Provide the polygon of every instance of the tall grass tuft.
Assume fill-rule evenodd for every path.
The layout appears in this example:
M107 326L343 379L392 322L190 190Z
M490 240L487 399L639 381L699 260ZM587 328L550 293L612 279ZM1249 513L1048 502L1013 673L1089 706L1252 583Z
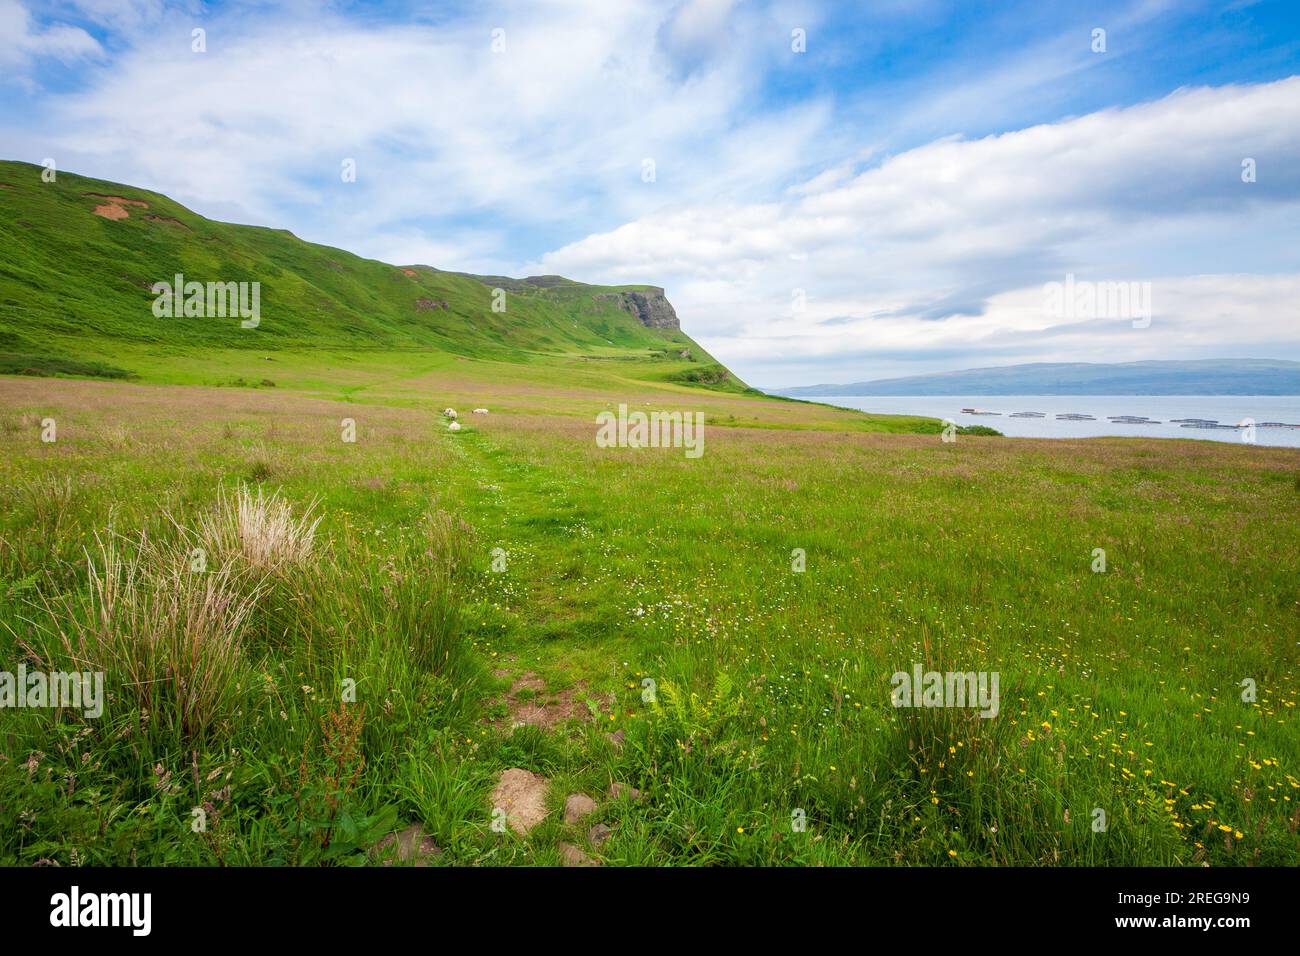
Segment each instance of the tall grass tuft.
M287 603L285 619L308 631L316 654L363 666L378 686L401 685L410 674L456 670L464 655L454 581L458 569L468 563L471 533L467 524L443 512L427 515L395 540L379 543L347 532L297 576L291 603Z
M263 443L253 450L247 462L248 468L246 476L247 480L259 483L268 479L277 471L277 461Z
M260 488L254 493L244 485L231 492L221 489L216 510L198 519L197 538L208 554L220 561L236 557L258 572L275 572L287 565L301 565L311 556L321 517L312 518L313 502L301 517L295 516L291 505L276 492L268 495Z
M263 618L261 603L273 586L284 586L284 570L300 566L313 554L320 517L311 518L311 507L300 517L282 497L241 487L230 493L221 491L215 508L188 526L170 514L167 518L180 535L168 542L144 533L134 543L113 535L95 536L95 548L87 556L87 586L44 606L46 621L43 651L21 642L35 658L63 657L72 669L105 672L107 687L137 708L143 722L152 730L189 740L231 718L237 709L241 684L248 674L243 652L250 630ZM45 521L57 520L65 485L37 497L46 502Z
M142 724L188 739L199 735L231 714L241 676L240 641L257 604L259 588L242 569L223 567L195 574L184 551L155 544L145 536L131 549L119 538L96 536L96 553L88 555L88 590L48 608L57 640L54 647L76 670L103 671L110 694L117 689L139 710Z
M0 577L17 578L39 571L54 573L62 570L61 565L78 557L82 548L79 539L86 506L70 478L41 475L30 478L0 492L0 505L7 523L16 533L5 536L4 546L0 548Z

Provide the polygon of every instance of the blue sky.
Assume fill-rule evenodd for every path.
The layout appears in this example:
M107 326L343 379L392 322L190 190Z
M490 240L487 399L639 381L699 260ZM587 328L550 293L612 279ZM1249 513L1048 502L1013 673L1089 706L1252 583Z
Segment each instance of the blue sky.
M750 382L770 386L862 379L1013 362L1231 356L1300 358L1300 11L1294 2L947 3L930 0L846 4L726 0L438 4L164 3L159 0L0 0L0 154L158 190L211 217L269 225L386 261L513 275L556 272L591 282L646 282L666 286L687 331ZM1074 274L1082 281L1150 283L1153 320L1140 328L1127 316L1063 317L1044 313L1044 285ZM340 177L343 160L356 160L356 182ZM1256 180L1243 183L1241 162L1254 159ZM805 31L806 51L791 50L794 29ZM193 29L206 30L204 52L193 51Z

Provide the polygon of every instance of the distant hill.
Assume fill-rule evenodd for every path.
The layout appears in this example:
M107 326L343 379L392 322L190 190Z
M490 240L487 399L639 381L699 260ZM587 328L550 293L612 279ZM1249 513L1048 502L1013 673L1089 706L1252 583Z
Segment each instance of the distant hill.
M522 279L449 273L427 265L396 266L301 240L288 231L212 221L157 193L60 171L55 182L43 182L41 166L0 160L0 373L129 376L138 357L210 350L337 350L349 353L411 350L523 363L546 356L621 362L630 376L738 391L746 388L683 331L663 289L647 285L596 286L552 275ZM239 318L155 314L155 283L173 283L176 275L202 283L260 283L260 322L243 328Z
M795 397L861 395L1162 395L1295 395L1300 394L1300 362L1263 359L1214 359L1189 361L1147 361L1112 364L1074 363L1035 363L842 384L829 384L771 390L776 394Z

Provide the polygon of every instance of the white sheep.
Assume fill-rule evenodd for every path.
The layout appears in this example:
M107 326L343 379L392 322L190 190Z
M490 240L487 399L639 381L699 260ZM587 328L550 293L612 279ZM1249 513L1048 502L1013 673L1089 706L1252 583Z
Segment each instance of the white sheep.
M461 427L458 422L452 421L448 427L449 431L454 432L460 431Z
M473 414L481 414L485 415L489 413L487 408L475 408L473 410Z
M454 420L458 417L456 412L454 408L447 407L449 408L444 409L444 416L450 419Z

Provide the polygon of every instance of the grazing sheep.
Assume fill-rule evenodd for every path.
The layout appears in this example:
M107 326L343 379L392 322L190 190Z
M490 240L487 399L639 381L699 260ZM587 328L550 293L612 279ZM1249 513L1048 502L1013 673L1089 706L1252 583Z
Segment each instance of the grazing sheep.
M447 407L449 408L444 409L444 416L450 419L454 420L458 417L456 412L454 408Z
M475 408L473 410L473 414L483 414L485 415L489 413L487 408Z
M449 431L455 432L460 430L461 427L458 422L452 421L448 427Z

